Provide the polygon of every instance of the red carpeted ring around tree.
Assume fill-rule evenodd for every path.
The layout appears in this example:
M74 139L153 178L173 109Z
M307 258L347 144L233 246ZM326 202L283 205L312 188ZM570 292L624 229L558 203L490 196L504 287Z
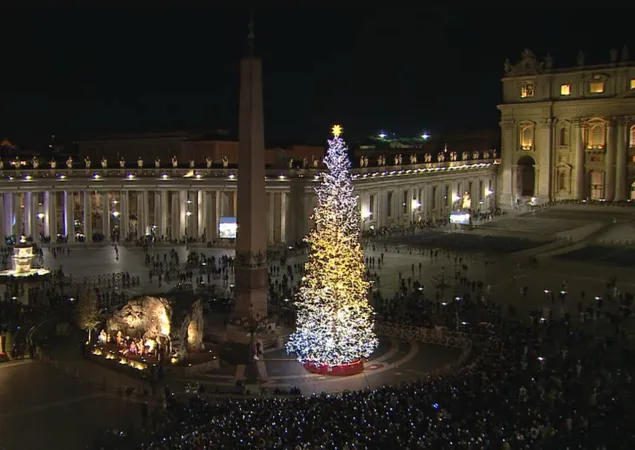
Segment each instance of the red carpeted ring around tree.
M363 361L361 359L351 363L332 366L331 365L308 362L302 363L305 369L313 373L321 375L334 376L348 376L358 374L364 371Z

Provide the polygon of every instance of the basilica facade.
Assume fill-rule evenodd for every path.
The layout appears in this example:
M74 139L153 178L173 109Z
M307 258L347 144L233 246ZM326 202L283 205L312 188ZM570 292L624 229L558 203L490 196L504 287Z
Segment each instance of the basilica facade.
M497 194L498 203L501 208L510 208L526 200L535 203L568 199L610 201L635 200L635 64L629 58L628 48L624 47L620 53L615 49L608 52L606 64L589 66L582 51L578 55L575 67L558 69L554 65L553 58L547 54L540 61L532 51L526 49L517 62L505 61L503 84L503 103L498 108L501 113L501 144L502 162Z

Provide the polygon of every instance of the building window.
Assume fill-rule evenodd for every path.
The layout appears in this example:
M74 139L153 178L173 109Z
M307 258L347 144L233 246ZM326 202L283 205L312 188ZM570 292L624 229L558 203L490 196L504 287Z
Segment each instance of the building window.
M559 131L558 142L560 146L568 146L569 144L569 131L566 127L562 127Z
M533 98L535 95L535 86L533 82L525 82L522 84L521 91L521 98Z
M629 145L631 148L635 147L635 125L633 125L630 127L629 140Z
M533 146L533 125L521 125L520 130L520 139L521 149L526 150L531 150Z
M605 138L604 125L600 124L590 125L588 140L588 143L591 148L600 148L604 147L605 142Z
M631 78L630 81L630 85L629 83L630 90L635 90L635 78Z
M485 195L483 188L484 188L484 184L482 180L480 181L479 182L479 191L478 196L479 196L477 200L478 200L482 199Z
M605 88L604 83L604 81L592 81L589 86L590 90L590 93L595 94L603 93Z
M374 209L375 201L375 195L372 195L372 193L369 197L369 213L371 220L375 217L372 216L374 216L375 208Z
M599 200L604 198L603 192L604 180L604 173L599 171L593 171L590 173L591 189L591 200Z
M449 185L446 185L445 188L445 193L444 197L446 205L447 206L451 206L452 204L453 199L451 197L450 193L450 189Z
M436 207L437 188L438 187L434 186L432 188L432 209L435 209Z
M569 84L562 84L560 87L560 95L563 96L570 96L571 94L571 85Z
M408 214L408 191L406 190L407 191L403 191L403 204L402 202L403 209L403 213L404 215Z
M393 195L393 193L392 192L388 192L387 195L387 217L392 217Z

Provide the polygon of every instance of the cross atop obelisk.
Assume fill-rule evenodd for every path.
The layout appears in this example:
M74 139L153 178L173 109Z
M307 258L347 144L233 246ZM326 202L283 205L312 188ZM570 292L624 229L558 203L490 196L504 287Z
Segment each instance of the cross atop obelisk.
M253 11L250 15L247 40L247 53L241 62L240 79L239 127L237 211L237 229L235 271L236 317L246 317L259 316L263 319L267 314L267 263L266 259L265 176L263 108L262 91L262 61L255 55Z

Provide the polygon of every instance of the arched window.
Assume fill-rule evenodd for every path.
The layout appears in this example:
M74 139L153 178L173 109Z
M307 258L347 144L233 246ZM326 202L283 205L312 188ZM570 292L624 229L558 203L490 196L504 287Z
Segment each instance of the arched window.
M560 191L562 191L566 190L566 175L564 171L558 173L558 183L557 183L559 192Z
M630 128L629 142L629 146L631 147L635 147L635 125L632 125Z
M522 125L520 129L520 142L522 150L530 150L533 146L533 125Z
M562 127L561 129L560 127L559 133L558 142L560 146L568 146L569 144L569 131L566 127Z
M600 124L595 124L590 126L589 133L589 141L588 143L590 147L595 148L600 148L604 146L605 142L605 130L604 125Z

